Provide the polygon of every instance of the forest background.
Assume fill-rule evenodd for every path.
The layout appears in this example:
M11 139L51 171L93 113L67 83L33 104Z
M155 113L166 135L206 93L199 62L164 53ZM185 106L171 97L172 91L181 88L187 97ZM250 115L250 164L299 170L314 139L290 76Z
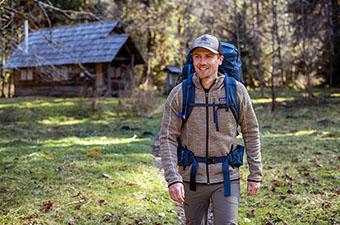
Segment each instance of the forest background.
M260 88L262 93L265 87L289 87L305 89L309 96L313 95L313 86L339 86L340 82L339 71L340 54L338 50L340 46L339 8L340 4L337 0L223 0L214 1L206 0L199 1L191 0L118 0L114 1L104 0L75 0L71 1L49 0L40 1L36 0L0 0L0 64L4 63L23 38L24 28L24 20L28 20L30 25L30 32L40 28L97 21L118 20L125 30L131 34L146 62L138 71L138 83L150 82L161 90L165 80L165 74L162 70L168 65L182 66L192 41L197 36L204 33L212 33L222 40L235 44L240 49L243 65L243 77L247 86L251 88ZM1 80L11 80L10 75L1 69Z

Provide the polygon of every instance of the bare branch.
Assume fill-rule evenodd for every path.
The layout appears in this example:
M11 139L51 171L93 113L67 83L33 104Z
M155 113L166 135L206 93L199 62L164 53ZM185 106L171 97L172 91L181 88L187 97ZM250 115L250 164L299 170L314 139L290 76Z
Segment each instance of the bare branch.
M73 16L75 15L77 16L80 15L84 15L89 16L99 21L101 21L103 20L94 14L90 12L83 12L72 10L64 10L49 4L36 0L34 1L37 2L40 7L48 8L58 12L60 12L66 16L67 18L71 19L75 19L77 18Z

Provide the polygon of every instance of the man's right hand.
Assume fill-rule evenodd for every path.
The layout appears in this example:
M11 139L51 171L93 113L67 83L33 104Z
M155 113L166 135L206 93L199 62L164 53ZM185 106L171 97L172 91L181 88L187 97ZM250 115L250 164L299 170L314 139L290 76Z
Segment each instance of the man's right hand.
M176 184L172 184L169 188L169 193L171 198L175 201L181 204L184 203L185 194L184 191L184 187L182 183L174 183Z

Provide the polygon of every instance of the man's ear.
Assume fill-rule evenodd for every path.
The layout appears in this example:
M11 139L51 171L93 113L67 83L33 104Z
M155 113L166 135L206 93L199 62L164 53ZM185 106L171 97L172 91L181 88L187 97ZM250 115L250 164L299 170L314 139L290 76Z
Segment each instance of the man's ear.
M224 57L225 56L221 55L219 57L219 62L220 60L219 65L221 65L222 64Z

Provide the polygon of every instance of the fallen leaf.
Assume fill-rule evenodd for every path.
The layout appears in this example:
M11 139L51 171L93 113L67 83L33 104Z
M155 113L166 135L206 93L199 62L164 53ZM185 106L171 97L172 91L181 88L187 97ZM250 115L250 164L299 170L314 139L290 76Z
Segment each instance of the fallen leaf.
M53 202L49 200L48 202L43 203L43 205L41 209L41 210L46 212L52 209L53 207Z
M272 193L273 192L276 192L276 187L273 185L271 188Z
M287 192L287 194L294 194L294 192L290 189L288 189Z
M314 184L319 184L320 182L321 181L315 178L309 178L309 182L313 183Z
M286 182L279 180L273 180L272 183L275 187L284 187Z
M324 195L325 193L322 189L318 189L314 191L314 194L317 194Z
M331 208L332 205L331 202L325 202L323 203L322 204L322 208L325 209Z
M79 203L75 205L75 209L79 210L83 205L82 203Z
M251 211L246 213L247 217L255 217L256 215L256 210L254 209L252 210Z
M103 217L102 222L107 223L112 222L113 216L110 212L106 212Z
M302 161L297 158L294 159L290 161L293 163L298 163Z
M279 193L279 198L283 200L287 198L287 197L284 193L280 192L282 193Z
M285 174L284 177L285 178L288 180L292 181L294 179L292 177L287 174Z
M100 206L107 205L107 204L106 200L102 199L101 198L98 202L98 203Z
M37 218L40 216L37 214L32 214L32 215L21 217L22 220L32 220Z
M305 172L302 173L302 175L306 176L310 176L310 173L305 171Z
M340 193L340 187L338 187L335 189L335 192L338 196Z

